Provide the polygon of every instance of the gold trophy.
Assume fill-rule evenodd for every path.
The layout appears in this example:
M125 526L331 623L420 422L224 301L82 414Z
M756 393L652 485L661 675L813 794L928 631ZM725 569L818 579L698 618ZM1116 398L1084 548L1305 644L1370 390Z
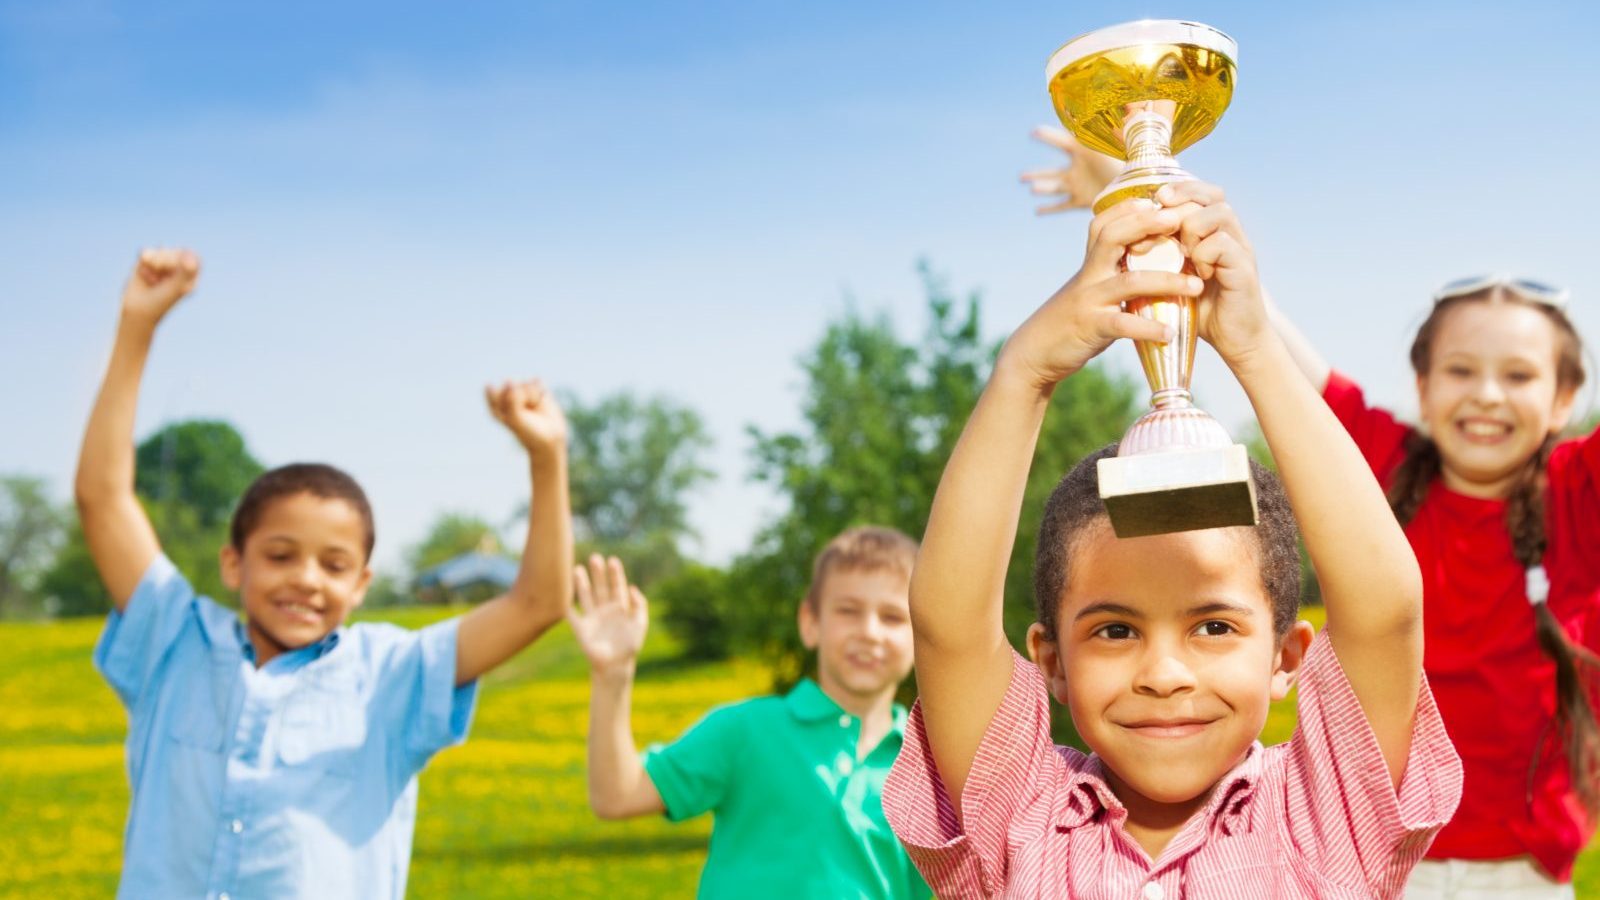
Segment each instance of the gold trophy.
M1105 28L1074 38L1053 54L1047 66L1049 89L1058 117L1084 146L1127 161L1126 167L1093 202L1096 213L1130 197L1151 198L1163 184L1193 179L1172 157L1212 131L1232 98L1238 51L1234 39L1206 25L1172 20L1145 20ZM1195 298L1166 296L1137 298L1124 303L1125 310L1172 326L1177 336L1172 342L1136 341L1137 350L1152 393L1151 407L1123 436L1116 456L1098 463L1099 489L1116 535L1125 537L1256 523L1255 491L1244 446L1234 444L1220 423L1193 404L1190 385L1197 335ZM1125 256L1123 265L1130 270L1193 271L1178 242L1166 237L1149 250Z

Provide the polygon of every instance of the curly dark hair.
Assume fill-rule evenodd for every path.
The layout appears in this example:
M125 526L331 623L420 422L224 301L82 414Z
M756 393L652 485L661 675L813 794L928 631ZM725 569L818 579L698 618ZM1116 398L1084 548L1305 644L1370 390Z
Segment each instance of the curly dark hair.
M1098 490L1097 461L1116 455L1117 444L1112 443L1085 457L1063 477L1046 501L1038 536L1034 570L1036 615L1049 641L1057 639L1057 612L1068 581L1071 555L1085 528L1097 521L1108 521ZM1298 618L1301 589L1301 576L1298 549L1299 532L1288 498L1274 472L1252 460L1250 464L1256 487L1258 525L1250 531L1256 538L1262 583L1272 605L1274 634L1282 638Z

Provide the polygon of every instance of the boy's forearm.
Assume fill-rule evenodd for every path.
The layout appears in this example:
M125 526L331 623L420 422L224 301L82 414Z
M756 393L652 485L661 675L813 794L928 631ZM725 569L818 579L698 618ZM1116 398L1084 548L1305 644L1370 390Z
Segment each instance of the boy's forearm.
M659 808L659 798L639 757L631 725L631 693L634 679L631 662L624 670L592 672L588 749L588 789L591 808L601 819L620 819L661 810L648 805L648 796L655 796Z
M495 668L537 639L563 618L572 589L571 577L572 541L564 452L550 459L536 459L531 462L533 491L530 505L528 534L517 576L506 593L484 603L461 618L457 633L457 684L467 684Z
M1269 317L1274 329L1292 357L1297 367L1319 394L1325 389L1331 372L1331 366L1300 329L1282 311L1268 296L1266 302Z
M1393 784L1398 788L1406 770L1422 668L1422 590L1420 570L1407 540L1361 454L1319 394L1297 370L1288 349L1273 335L1235 372L1251 400L1272 452L1318 575L1327 614L1325 634L1375 736Z
M1255 410L1293 505L1327 602L1328 622L1344 634L1392 634L1416 629L1421 613L1421 580L1413 552L1362 455L1308 380L1294 376L1299 370L1288 347L1279 339L1269 339L1249 361L1234 370Z
M139 390L155 331L154 325L124 315L119 323L110 360L86 428L75 479L75 494L80 504L98 501L119 493L132 493L134 489L134 433Z
M119 324L110 361L86 427L74 483L74 494L87 547L116 610L124 610L147 566L161 552L157 537L135 493L135 463L134 432L139 389L155 330L155 322L124 314Z
M530 459L531 492L528 528L521 565L512 590L513 597L530 610L531 619L541 633L561 620L572 592L572 567L574 555L566 450L561 448L545 456Z
M911 583L911 613L918 646L941 652L1004 641L1001 619L1004 583L1033 454L1050 396L1010 370L1002 356L951 455L937 489Z
M1012 651L1004 633L1002 615L1005 570L1010 558L1032 456L1050 394L1010 369L1004 354L979 400L941 478L909 590L919 689L926 732L940 776L959 814L963 787L989 722L1002 701L1010 681Z

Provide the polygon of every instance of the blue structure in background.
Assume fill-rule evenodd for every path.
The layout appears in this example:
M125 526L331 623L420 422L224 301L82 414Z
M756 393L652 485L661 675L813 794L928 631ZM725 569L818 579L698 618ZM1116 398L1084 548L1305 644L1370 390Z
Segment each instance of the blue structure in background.
M470 551L429 568L417 575L413 586L425 601L432 602L465 599L464 594L476 588L490 588L496 592L506 590L515 580L519 566L517 561L504 556Z

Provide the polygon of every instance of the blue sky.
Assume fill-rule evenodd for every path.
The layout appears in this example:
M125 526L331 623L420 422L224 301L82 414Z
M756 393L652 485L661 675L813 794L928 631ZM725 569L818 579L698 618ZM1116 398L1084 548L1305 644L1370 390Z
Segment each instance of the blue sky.
M517 450L482 411L479 387L487 380L538 374L589 399L622 387L667 394L700 410L714 431L719 481L694 499L703 556L719 561L740 550L777 501L747 481L747 423L773 430L797 423L798 357L846 306L890 311L908 336L924 325L915 262L927 258L958 290L981 290L988 332L1000 337L1077 268L1085 217L1036 218L1015 173L1054 161L1026 132L1051 118L1042 69L1049 52L1080 31L1144 16L1193 18L1226 30L1240 41L1239 92L1217 132L1183 155L1189 169L1226 187L1254 241L1270 289L1333 361L1401 411L1412 407L1403 352L1433 286L1457 275L1508 269L1571 286L1582 332L1600 343L1600 291L1591 221L1600 190L1587 174L1600 126L1585 78L1600 29L1578 4L1048 3L505 3L413 4L0 2L0 382L5 383L0 471L43 474L65 500L79 437L113 331L117 293L137 247L187 243L206 258L202 289L164 325L145 386L139 434L177 416L222 416L237 424L265 463L318 458L349 468L370 488L380 521L379 564L391 565L439 511L465 510L503 522L528 491ZM1203 403L1236 429L1250 414L1223 369L1206 356L1195 379ZM1112 363L1133 370L1132 348L1115 347Z

